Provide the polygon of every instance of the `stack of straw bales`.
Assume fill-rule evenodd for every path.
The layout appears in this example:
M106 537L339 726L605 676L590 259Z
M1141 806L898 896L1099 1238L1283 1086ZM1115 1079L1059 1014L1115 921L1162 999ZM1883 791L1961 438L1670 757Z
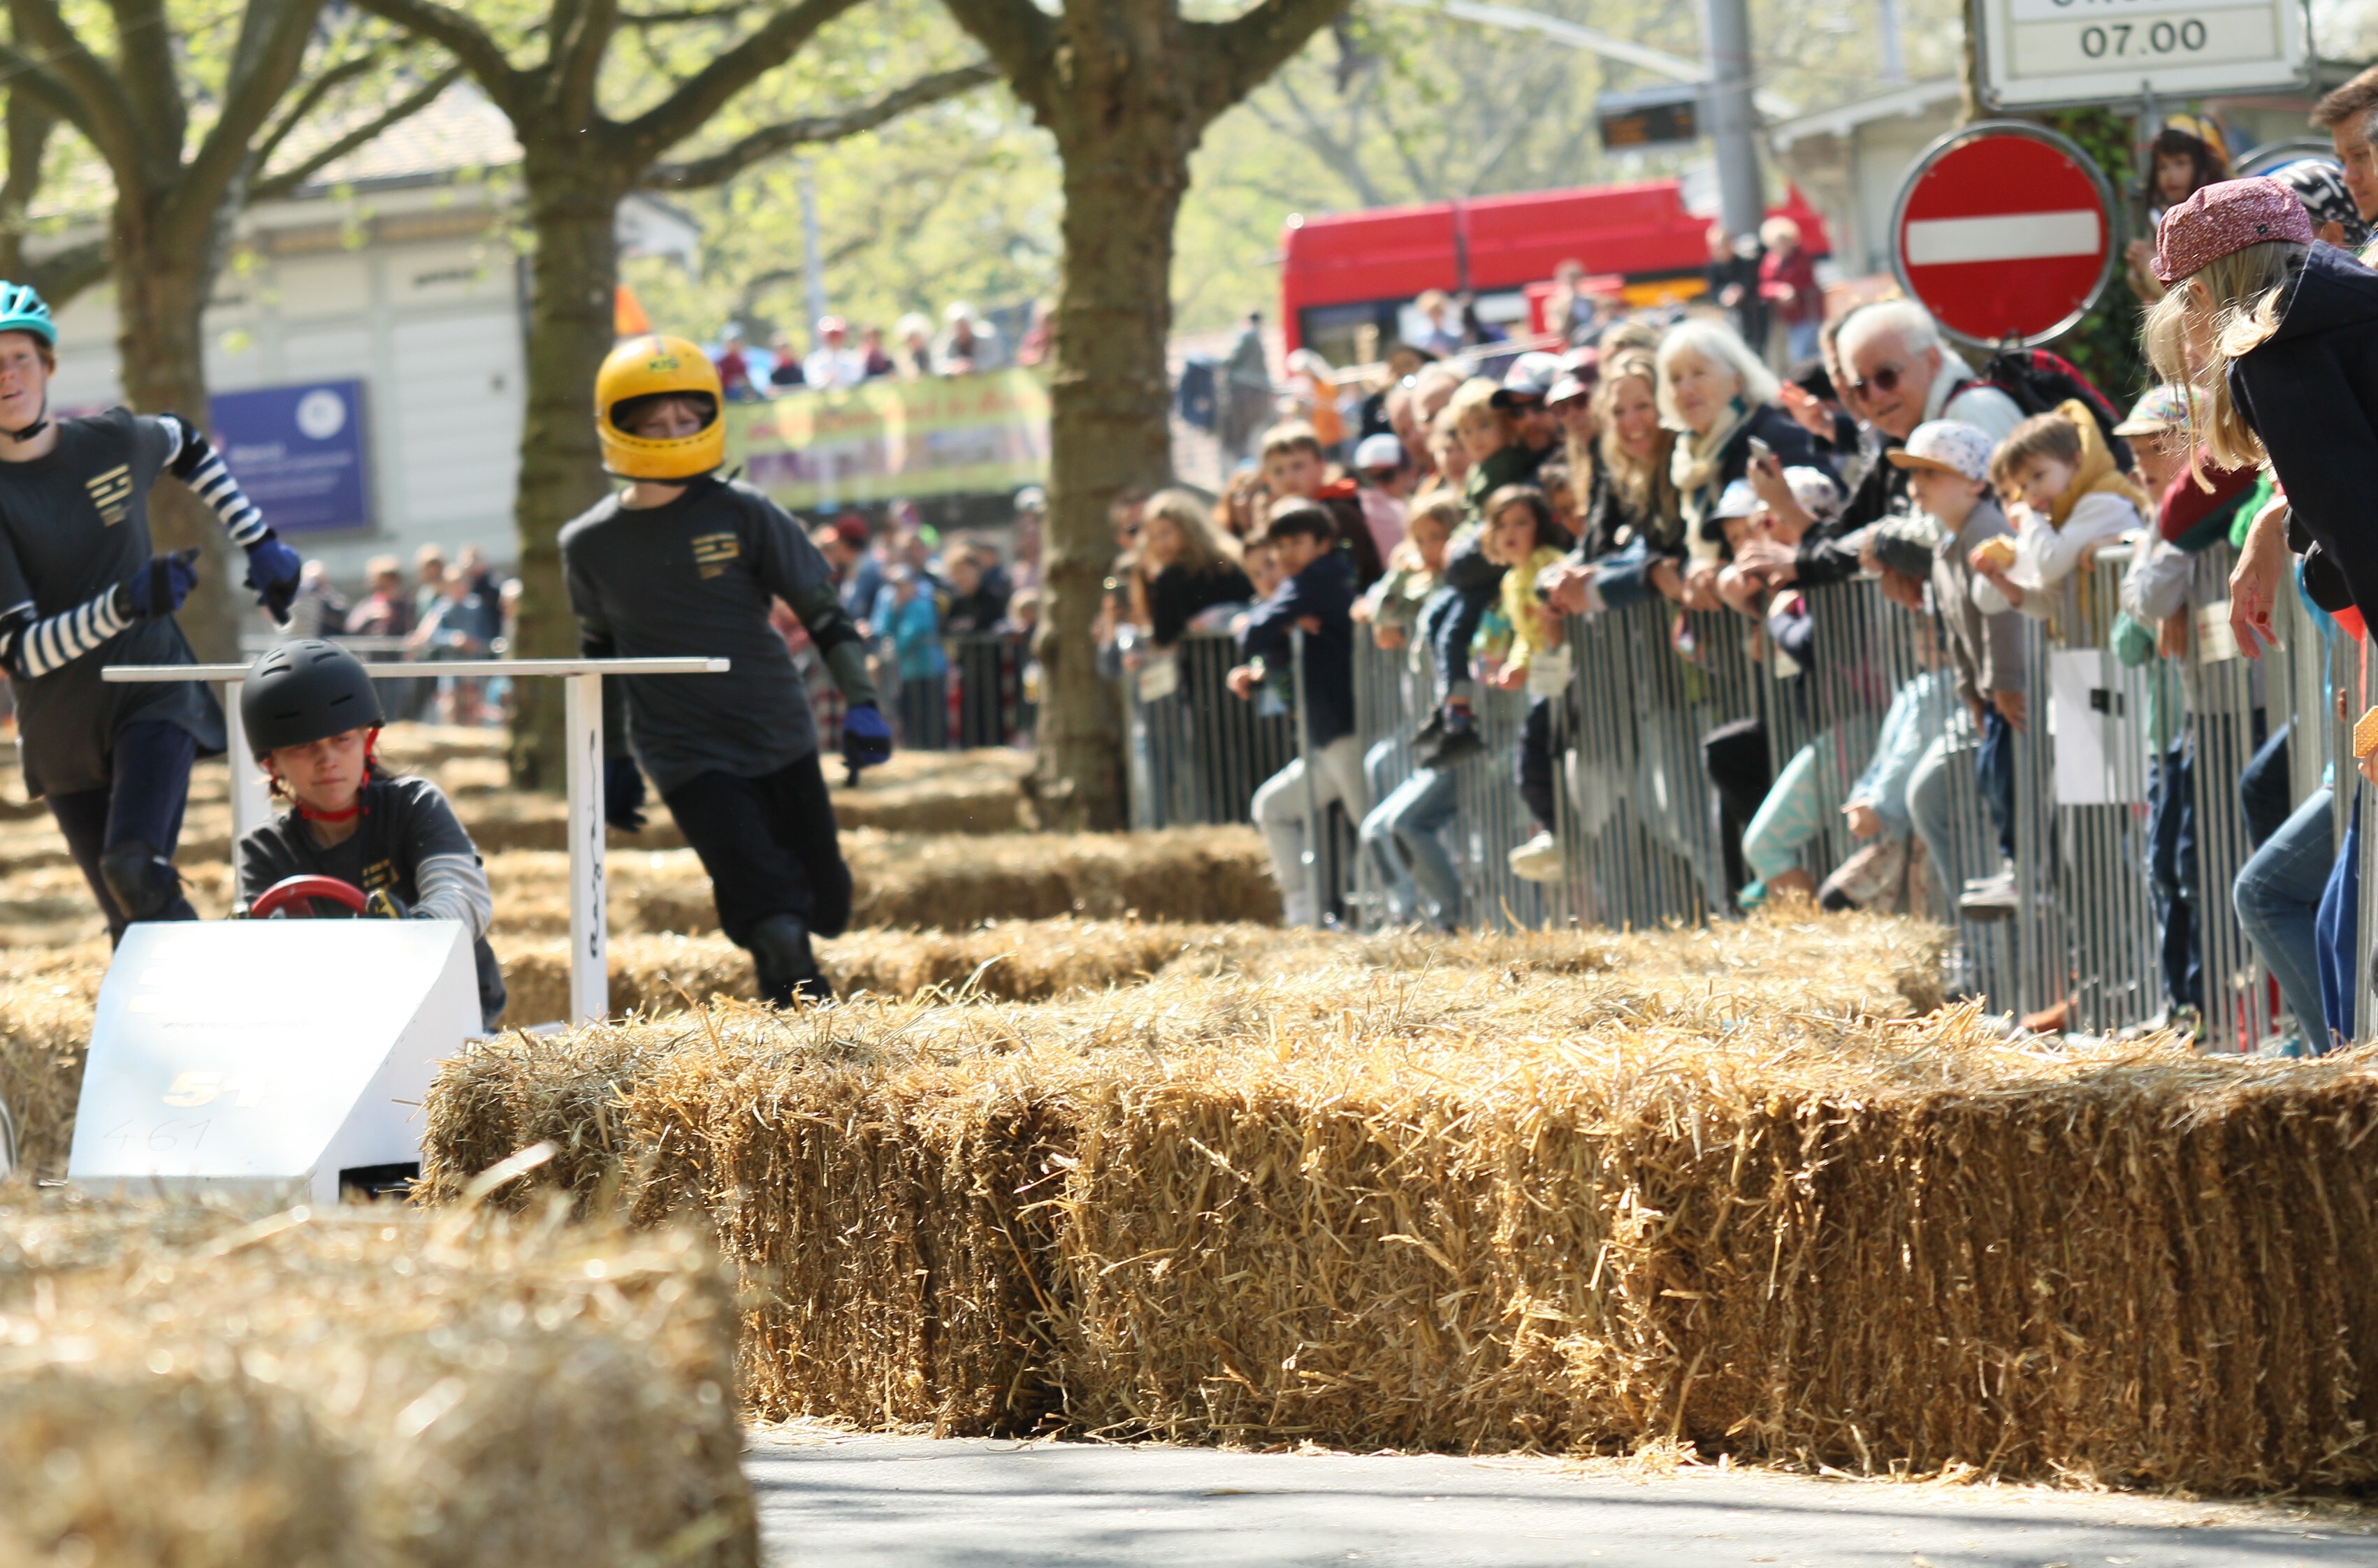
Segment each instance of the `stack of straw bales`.
M713 1254L680 1232L610 1233L373 1209L314 1215L302 1209L250 1224L209 1210L126 1211L52 1204L0 1213L0 1562L220 1568L668 1562L739 1568L758 1562L754 1509L739 1465L740 1441L732 1392L732 1299Z
M865 993L903 998L937 987L963 997L1027 1000L1143 980L1186 952L1249 949L1279 933L1256 926L1219 927L1152 922L1059 919L1002 923L959 933L865 930L817 944L821 962L841 997ZM627 935L609 943L610 1008L614 1013L668 1011L717 995L748 1001L757 997L749 956L719 935ZM566 1016L570 948L565 939L501 945L498 950L510 993L507 1023L525 1024Z
M428 1103L432 1182L442 1190L537 1136L564 1143L556 1182L646 1219L701 1211L765 1299L746 1320L745 1390L756 1411L931 1424L945 1431L1067 1430L1166 1439L1463 1450L1610 1451L1675 1438L1747 1457L1860 1469L2073 1477L2222 1489L2369 1484L2378 1468L2378 1190L2364 1145L2378 1123L2378 1055L2290 1062L2202 1059L2168 1044L2051 1051L2005 1045L1969 1011L1897 1021L1791 1005L1775 976L1695 985L1547 964L1388 971L1341 961L1291 977L1177 976L1107 996L1038 1005L864 1004L787 1018L735 1010L581 1033L556 1047L496 1045L450 1066Z

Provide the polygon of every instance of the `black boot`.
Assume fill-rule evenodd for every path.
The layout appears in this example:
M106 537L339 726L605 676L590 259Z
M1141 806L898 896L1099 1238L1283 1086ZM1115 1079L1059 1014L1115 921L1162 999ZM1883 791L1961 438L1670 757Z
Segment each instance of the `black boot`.
M787 1007L799 1002L814 1005L834 1000L833 988L817 964L808 929L797 916L777 914L761 921L751 932L747 945L753 957L756 976L763 999L774 1006Z

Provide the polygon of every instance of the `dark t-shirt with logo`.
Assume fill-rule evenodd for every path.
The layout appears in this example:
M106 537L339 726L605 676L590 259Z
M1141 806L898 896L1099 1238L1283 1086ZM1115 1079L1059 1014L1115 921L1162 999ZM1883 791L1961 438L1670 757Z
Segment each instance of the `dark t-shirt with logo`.
M834 585L833 571L790 516L761 492L741 483L698 482L675 501L654 509L624 509L615 495L564 528L559 538L572 606L590 640L607 642L616 657L718 655L732 661L728 673L620 678L632 752L663 796L705 772L757 779L817 752L818 742L804 683L783 640L768 622L772 601L780 597L797 609Z
M152 485L172 455L174 439L157 421L117 408L101 415L60 421L55 448L29 461L0 463L0 611L30 602L42 620L70 611L109 591L151 559L146 503ZM171 616L136 622L100 647L39 677L11 680L17 704L27 793L72 793L108 786L115 736L132 722L166 722L189 730L205 756L223 749L223 718L211 692L198 683L105 685L100 671L109 664L193 664L192 651Z
M360 815L356 832L334 846L320 847L295 810L246 835L240 846L240 901L246 906L275 884L294 875L333 876L367 893L384 890L408 909L419 901L418 868L430 857L453 855L479 861L474 843L437 784L415 776L373 778L359 794ZM474 951L484 1023L492 1031L508 999L499 966L485 936L474 939ZM314 910L322 916L343 916L351 912L325 901L316 901Z

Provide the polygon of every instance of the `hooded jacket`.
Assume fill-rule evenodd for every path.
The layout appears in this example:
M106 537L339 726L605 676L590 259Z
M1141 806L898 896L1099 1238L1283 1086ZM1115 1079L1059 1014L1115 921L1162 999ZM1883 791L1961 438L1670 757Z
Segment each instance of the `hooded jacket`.
M2335 247L2314 243L2273 336L2228 366L2228 389L2242 416L2262 438L2294 515L2338 568L2364 614L2378 613L2378 274Z
M2059 583L2089 559L2096 547L2142 528L2153 506L2141 489L2118 469L2110 450L2087 407L2076 400L2060 404L2055 412L2078 427L2082 452L2072 479L2044 517L2027 506L2017 504L2010 515L2017 534L2017 559L2007 575L2024 593L2021 610L2038 618L2050 616L2055 605L2045 591ZM1977 606L1986 614L2000 614L2013 606L1989 580L1976 576L1972 592Z

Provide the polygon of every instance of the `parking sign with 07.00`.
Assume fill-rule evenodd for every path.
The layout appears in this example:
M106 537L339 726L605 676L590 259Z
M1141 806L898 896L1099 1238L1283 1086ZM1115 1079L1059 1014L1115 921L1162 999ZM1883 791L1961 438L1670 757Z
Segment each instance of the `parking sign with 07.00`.
M1976 0L1986 99L1998 107L2101 102L2150 96L2173 99L2294 85L2309 79L2311 39L2302 0Z

